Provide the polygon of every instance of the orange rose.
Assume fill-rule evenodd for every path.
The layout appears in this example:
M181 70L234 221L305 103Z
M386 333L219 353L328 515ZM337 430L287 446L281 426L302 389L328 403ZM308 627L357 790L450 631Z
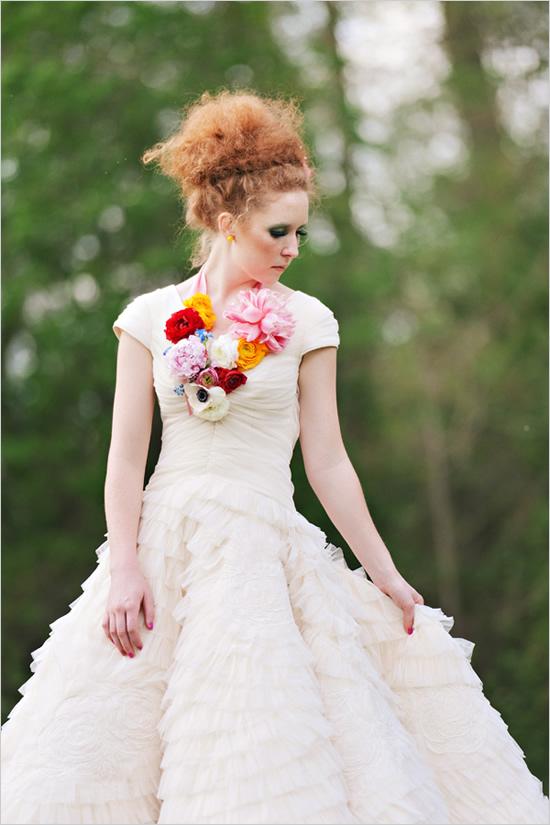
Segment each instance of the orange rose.
M238 355L236 365L238 369L245 370L251 369L261 362L264 357L269 351L268 346L264 343L257 341L250 342L243 338L238 338Z
M212 329L216 320L216 316L213 311L210 298L207 294L201 293L196 293L190 298L183 301L185 306L195 309L200 315L204 322L204 328L208 330Z

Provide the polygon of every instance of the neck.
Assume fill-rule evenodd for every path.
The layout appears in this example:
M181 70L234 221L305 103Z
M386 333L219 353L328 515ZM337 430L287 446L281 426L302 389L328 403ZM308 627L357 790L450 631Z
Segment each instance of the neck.
M258 286L258 280L251 277L231 261L228 243L221 243L215 242L209 255L203 266L203 271L208 287L208 294L214 302L225 304L228 299L241 290Z

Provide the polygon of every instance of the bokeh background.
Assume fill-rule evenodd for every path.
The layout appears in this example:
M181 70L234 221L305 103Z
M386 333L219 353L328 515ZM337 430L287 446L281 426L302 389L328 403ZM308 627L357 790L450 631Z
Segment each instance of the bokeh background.
M174 129L183 106L206 89L247 87L298 98L306 118L307 138L323 189L323 204L311 214L309 240L283 282L316 295L333 309L340 324L338 387L342 432L375 522L402 573L434 605L456 618L452 634L476 641L472 662L487 692L548 792L547 315L548 2L441 2L437 0L314 2L3 2L2 7L3 65L3 380L2 719L20 697L16 688L29 677L30 653L48 637L50 621L65 613L96 564L95 550L106 533L103 488L110 434L117 342L110 325L131 296L188 278L191 236L180 232L184 209L173 184L139 162L142 152ZM346 551L351 568L358 565L308 486L298 446L293 464L297 508ZM161 425L156 411L146 480L159 454Z

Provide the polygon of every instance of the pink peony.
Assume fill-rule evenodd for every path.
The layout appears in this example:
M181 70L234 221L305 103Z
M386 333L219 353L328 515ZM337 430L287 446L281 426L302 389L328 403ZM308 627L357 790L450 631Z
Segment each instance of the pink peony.
M287 344L295 328L295 319L285 305L286 299L268 288L263 288L258 290L250 289L242 292L223 313L224 317L234 322L230 328L230 333L249 342L258 341L265 344L271 352L280 352Z
M169 349L166 355L167 363L170 372L173 376L182 380L190 380L201 370L205 367L208 359L206 348L198 336L194 335L190 336L179 341Z

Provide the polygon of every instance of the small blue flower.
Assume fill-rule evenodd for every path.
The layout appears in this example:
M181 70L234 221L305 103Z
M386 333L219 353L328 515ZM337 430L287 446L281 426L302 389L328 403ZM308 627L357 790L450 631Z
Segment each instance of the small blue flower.
M195 333L202 343L205 343L206 339L214 337L212 333L206 331L206 329L202 328L197 330L196 329Z
M183 385L182 383L175 387L173 391L178 395L180 396L184 395L184 383Z

